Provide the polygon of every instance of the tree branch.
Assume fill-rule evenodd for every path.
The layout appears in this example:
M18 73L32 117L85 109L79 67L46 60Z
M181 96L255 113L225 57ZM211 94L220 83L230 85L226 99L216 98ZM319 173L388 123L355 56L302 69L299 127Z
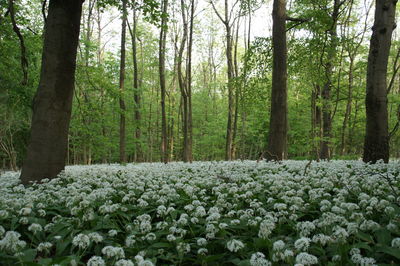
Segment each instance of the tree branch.
M44 22L44 24L45 26L47 22L46 9L47 4L47 0L43 0L42 4L42 8L41 10Z
M213 1L211 0L210 2L214 11L223 24L229 23L228 22L224 20L217 10L215 6Z
M16 34L18 37L20 42L21 58L21 66L23 73L23 79L21 83L22 85L26 85L28 81L28 63L26 55L26 49L24 41L24 39L17 24L16 25L15 14L14 5L13 0L9 0L8 2L9 6L10 16L13 28L13 30Z
M286 16L286 20L288 21L295 22L299 22L303 23L311 21L309 20L311 19L301 18L296 18L288 16Z
M393 66L393 72L389 85L387 89L387 94L389 94L391 90L392 89L394 84L395 78L400 68L400 64L399 66L398 63L400 56L400 47L397 52Z
M286 21L294 22L298 22L286 29L286 33L287 32L292 29L304 23L312 21L310 20L312 19L300 18L296 18L288 16L286 16Z

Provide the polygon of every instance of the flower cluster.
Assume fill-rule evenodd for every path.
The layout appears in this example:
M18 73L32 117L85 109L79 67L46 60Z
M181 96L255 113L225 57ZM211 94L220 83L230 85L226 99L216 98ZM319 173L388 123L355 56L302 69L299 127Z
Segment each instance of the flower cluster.
M357 161L306 162L302 161L269 162L236 161L231 162L162 163L129 164L125 166L115 165L69 166L57 178L27 187L21 185L16 172L6 172L0 176L0 261L7 265L35 262L44 258L48 264L109 265L125 266L138 265L218 264L255 265L356 265L400 264L399 250L400 246L400 164L395 162L370 165Z

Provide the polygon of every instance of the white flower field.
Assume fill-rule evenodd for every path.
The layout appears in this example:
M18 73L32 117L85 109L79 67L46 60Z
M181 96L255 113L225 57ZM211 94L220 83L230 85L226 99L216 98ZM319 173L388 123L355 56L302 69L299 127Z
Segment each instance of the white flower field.
M19 184L19 173L11 172L3 173L0 178L0 265L166 265L400 265L400 162L368 165L358 161L334 161L328 162L286 161L281 163L245 161L229 162L198 162L190 164L178 163L163 164L157 163L129 164L125 166L116 165L68 166L59 178L26 188Z

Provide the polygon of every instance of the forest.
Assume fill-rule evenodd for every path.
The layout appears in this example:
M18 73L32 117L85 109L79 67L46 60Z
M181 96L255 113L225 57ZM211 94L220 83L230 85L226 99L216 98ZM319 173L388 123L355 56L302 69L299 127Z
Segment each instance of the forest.
M356 159L362 157L366 130L366 110L365 105L369 43L374 19L373 1L289 1L287 5L287 21L285 27L287 47L287 103L278 116L271 117L273 72L272 27L271 4L260 1L195 2L177 1L165 4L166 12L161 9L163 4L158 2L131 3L121 6L122 2L109 3L102 1L84 1L77 53L72 112L68 136L66 164L91 164L96 163L252 159L258 159L267 149L272 124L287 119L287 132L284 157L292 159ZM1 3L0 79L1 99L0 158L4 169L20 169L25 158L29 139L34 97L39 83L47 4L40 1L12 1L12 10L6 0ZM399 136L397 132L400 108L399 55L399 36L395 28L389 53L387 71L387 87L388 137L392 158L399 158ZM264 36L259 37L252 32L259 31L264 28Z
M268 266L275 265L400 265L400 30L396 25L396 0L0 0L0 265L86 265L90 266L213 265Z

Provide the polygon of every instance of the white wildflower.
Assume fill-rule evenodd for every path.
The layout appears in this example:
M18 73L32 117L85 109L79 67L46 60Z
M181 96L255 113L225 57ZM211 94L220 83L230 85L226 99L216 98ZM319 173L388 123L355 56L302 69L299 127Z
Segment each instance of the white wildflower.
M39 224L34 223L32 224L28 227L28 231L30 231L34 233L35 234L39 232L43 231L43 227Z
M88 266L105 266L106 264L102 257L97 256L93 256L88 260L87 265Z
M259 252L252 254L252 255L250 259L250 265L253 266L270 266L272 265L271 262L266 259L264 254L260 252Z
M394 238L391 242L391 246L395 248L400 248L400 238Z
M120 259L125 257L125 255L124 250L120 247L107 246L102 249L102 253L107 257L109 258L114 257L117 259Z
M310 239L305 237L303 237L295 241L294 245L297 250L302 251L307 251L310 245Z
M233 240L228 241L226 246L228 250L232 252L236 252L241 249L245 247L244 243L238 240L233 239Z
M37 249L39 252L46 251L46 252L50 250L50 249L53 245L52 243L48 242L42 242L44 243L40 243L37 248Z
M130 260L121 259L119 260L115 263L115 266L134 266L134 263Z
M91 232L93 233L89 233L88 236L90 239L92 241L96 243L99 243L103 241L103 238L99 233L95 232Z
M303 252L301 253L299 253L296 257L296 263L306 265L311 265L318 264L318 258L313 255Z
M89 236L86 235L81 233L74 237L72 243L74 246L78 246L80 249L84 249L88 247L90 244L90 240Z

